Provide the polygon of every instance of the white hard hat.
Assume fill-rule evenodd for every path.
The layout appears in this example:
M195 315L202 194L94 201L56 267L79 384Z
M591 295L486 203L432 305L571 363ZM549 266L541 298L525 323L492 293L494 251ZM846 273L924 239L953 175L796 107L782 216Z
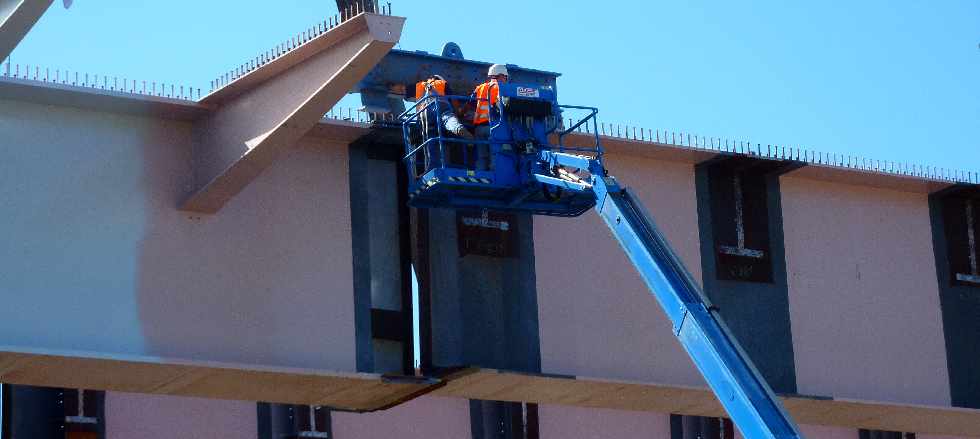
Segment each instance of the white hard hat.
M494 64L489 68L487 76L493 77L491 76L504 75L509 76L508 71L506 65L502 64Z

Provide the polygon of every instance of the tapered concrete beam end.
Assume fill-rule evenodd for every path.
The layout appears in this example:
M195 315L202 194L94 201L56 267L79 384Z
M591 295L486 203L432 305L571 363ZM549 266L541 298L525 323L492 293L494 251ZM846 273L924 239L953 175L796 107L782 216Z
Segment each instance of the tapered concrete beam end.
M0 0L0 61L6 58L36 23L52 3L54 0Z
M393 45L399 42L405 19L404 17L398 17L374 14L362 14L366 21L371 34L377 41L390 43Z
M315 126L326 112L373 69L399 40L405 18L373 14L362 14L310 40L288 53L258 68L205 97L201 102L216 109L196 124L198 142L194 147L193 162L197 190L180 206L181 210L203 213L215 213Z

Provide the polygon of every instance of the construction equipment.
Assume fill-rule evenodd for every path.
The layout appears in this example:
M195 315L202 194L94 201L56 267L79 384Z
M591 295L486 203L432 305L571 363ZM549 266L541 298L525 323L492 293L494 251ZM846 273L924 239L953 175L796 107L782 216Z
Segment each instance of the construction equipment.
M542 215L575 217L594 207L613 233L672 323L674 332L733 421L747 438L798 438L802 436L765 381L721 320L717 308L712 306L632 192L619 184L604 168L595 108L559 105L554 87L528 84L499 83L499 101L492 106L489 138L476 140L450 137L440 125L442 111L452 111L453 106L476 101L474 97L427 95L399 117L406 150L404 161L410 179L409 194L411 206L516 211ZM587 147L565 146L566 136L582 127L594 135L594 144ZM479 148L489 148L492 166L478 166ZM565 114L574 112L584 113L582 117L565 124Z

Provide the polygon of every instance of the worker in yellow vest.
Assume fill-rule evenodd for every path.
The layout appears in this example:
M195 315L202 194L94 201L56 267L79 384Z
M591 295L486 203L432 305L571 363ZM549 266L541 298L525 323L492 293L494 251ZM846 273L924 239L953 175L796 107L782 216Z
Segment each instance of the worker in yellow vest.
M499 92L498 84L507 82L509 75L505 64L494 64L489 69L487 75L487 81L477 86L473 93L476 107L473 120L475 138L488 140L490 133L490 121L491 109L496 106ZM492 167L489 145L477 145L477 170L488 170Z

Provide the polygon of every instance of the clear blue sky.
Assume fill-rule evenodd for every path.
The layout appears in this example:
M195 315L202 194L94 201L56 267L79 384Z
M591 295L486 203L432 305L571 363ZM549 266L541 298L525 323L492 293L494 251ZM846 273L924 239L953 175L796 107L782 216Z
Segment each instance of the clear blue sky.
M782 145L801 145L810 149L980 172L980 0L916 1L733 2L727 1L619 2L543 1L450 2L429 0L394 0L394 14L409 17L399 48L438 52L445 41L459 42L466 57L561 72L559 87L562 102L598 106L604 121ZM335 12L335 3L327 0L284 0L273 2L217 0L119 1L78 0L66 12L58 0L13 54L13 62L206 88L214 77Z

